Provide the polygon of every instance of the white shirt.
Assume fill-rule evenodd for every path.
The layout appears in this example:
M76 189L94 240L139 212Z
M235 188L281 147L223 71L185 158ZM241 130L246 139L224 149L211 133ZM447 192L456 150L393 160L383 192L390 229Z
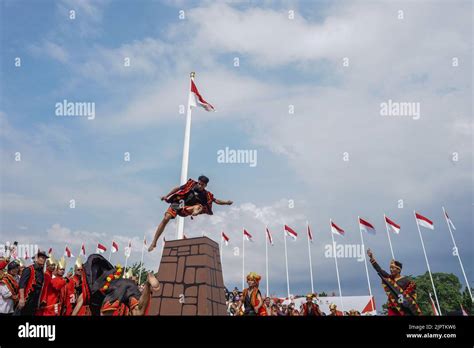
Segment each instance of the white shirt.
M11 292L5 284L0 284L0 313L4 314L13 313L14 311L14 303L13 299L11 299L12 294Z

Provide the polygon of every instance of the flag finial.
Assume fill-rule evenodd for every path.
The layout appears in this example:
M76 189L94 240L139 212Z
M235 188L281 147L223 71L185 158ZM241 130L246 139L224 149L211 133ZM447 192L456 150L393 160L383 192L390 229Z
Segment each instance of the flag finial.
M190 75L191 78L194 78L195 76L195 72L191 72Z

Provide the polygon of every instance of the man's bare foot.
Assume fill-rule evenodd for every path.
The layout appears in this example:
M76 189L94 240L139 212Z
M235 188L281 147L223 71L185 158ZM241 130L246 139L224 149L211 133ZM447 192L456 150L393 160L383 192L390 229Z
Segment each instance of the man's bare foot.
M158 280L152 272L149 272L147 276L147 280L151 287L151 290L154 291L158 291L160 288L160 284Z
M152 243L148 249L148 253L149 252L153 251L156 247L156 243Z

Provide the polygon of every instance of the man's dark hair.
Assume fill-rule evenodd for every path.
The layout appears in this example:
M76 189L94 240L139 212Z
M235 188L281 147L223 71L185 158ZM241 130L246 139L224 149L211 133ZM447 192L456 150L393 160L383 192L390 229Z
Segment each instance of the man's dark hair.
M204 175L202 175L198 177L198 180L204 182L206 184L208 184L209 180L209 178Z

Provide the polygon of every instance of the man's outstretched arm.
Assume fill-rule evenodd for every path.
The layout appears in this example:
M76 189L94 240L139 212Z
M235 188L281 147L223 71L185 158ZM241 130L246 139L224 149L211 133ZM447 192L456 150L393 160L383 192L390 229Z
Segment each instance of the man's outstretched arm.
M219 205L232 205L233 203L233 201L229 200L223 200L215 199L214 202L215 203Z
M181 187L182 186L178 186L174 188L166 195L161 197L162 202L163 201L167 199L166 198L177 192Z

